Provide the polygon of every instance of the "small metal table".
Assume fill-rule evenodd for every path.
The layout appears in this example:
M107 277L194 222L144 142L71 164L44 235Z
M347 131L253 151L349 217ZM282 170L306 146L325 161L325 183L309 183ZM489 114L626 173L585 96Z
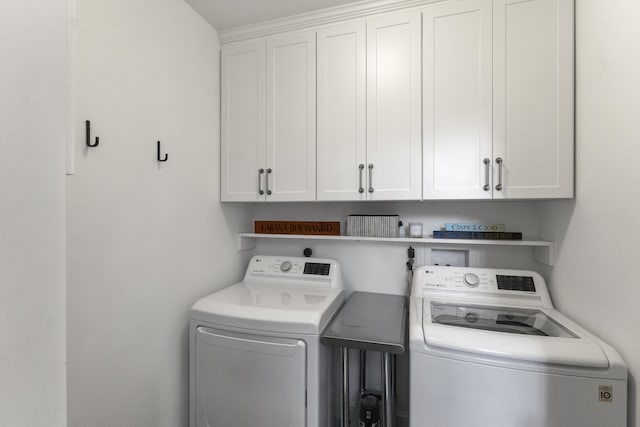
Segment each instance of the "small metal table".
M394 381L394 371L392 367L392 356L405 352L405 337L407 310L407 301L405 296L362 292L354 292L326 330L322 337L322 342L334 346L342 347L341 427L349 427L349 398L348 349L353 348L369 351L377 351L382 353L383 387L382 404L383 408L381 424L386 427L394 427L393 406L391 388Z

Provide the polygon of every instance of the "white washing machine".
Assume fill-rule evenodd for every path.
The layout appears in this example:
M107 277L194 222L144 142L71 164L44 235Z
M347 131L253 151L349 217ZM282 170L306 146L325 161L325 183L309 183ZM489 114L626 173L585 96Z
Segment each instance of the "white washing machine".
M340 267L336 262L327 259L261 256L255 256L249 263L243 281L198 300L191 309L190 331L190 427L327 427L329 420L329 349L320 344L319 337L344 302L344 293Z
M425 266L415 270L410 303L410 427L627 427L627 369L622 359L614 349L554 309L543 278L537 273L529 271L431 266Z

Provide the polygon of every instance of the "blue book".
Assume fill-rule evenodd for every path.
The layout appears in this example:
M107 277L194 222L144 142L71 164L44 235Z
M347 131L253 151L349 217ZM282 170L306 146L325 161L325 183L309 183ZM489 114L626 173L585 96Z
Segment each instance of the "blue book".
M457 231L480 232L505 232L505 224L489 224L467 223L445 223L445 231Z
M451 231L433 230L433 238L452 239L473 239L496 240L522 240L522 232L483 232L461 231Z

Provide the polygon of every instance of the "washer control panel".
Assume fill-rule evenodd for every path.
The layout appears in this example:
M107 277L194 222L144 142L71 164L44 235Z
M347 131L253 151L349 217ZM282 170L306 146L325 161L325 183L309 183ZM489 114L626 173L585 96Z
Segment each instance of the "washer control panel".
M414 271L412 290L412 296L433 296L437 294L445 298L463 296L467 298L481 298L496 297L534 299L545 303L550 301L546 284L541 275L532 271L467 267L428 266L421 266Z

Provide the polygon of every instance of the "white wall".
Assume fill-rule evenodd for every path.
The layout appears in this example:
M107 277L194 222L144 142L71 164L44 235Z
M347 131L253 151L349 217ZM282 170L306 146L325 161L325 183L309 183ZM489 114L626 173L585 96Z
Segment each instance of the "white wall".
M559 245L558 263L551 271L551 291L556 305L568 315L617 348L627 363L630 371L629 426L640 426L637 388L640 377L640 340L637 330L640 323L640 310L635 306L640 300L640 282L638 275L640 229L637 225L640 202L640 169L637 165L640 154L640 57L638 43L640 39L640 3L634 0L576 0L577 91L576 200L549 203L541 219L546 237L555 239Z
M65 375L65 256L64 189L66 122L66 43L67 31L66 0L52 0L45 2L30 0L7 0L0 3L0 281L0 427L46 426L61 427L66 426Z
M235 231L245 228L250 209L219 204L219 44L216 32L182 0L78 0L77 105L76 174L68 178L68 283L69 427L109 426L114 427L183 427L188 425L188 310L195 300L240 278L249 255L236 252ZM84 122L91 119L93 133L101 138L99 147L84 149ZM156 162L156 140L162 140L162 149L169 154L168 163Z

